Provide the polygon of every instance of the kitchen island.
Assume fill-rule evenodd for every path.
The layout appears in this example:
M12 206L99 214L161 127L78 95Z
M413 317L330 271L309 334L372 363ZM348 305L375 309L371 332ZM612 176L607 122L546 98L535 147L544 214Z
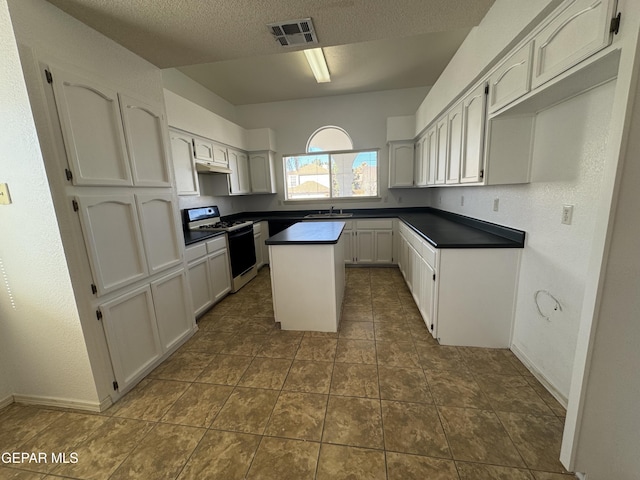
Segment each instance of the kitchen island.
M275 320L280 323L283 330L293 330L331 332L337 332L340 318L345 283L344 242L341 238L345 223L338 221L324 221L320 222L300 222L267 239L265 243L269 246L272 288Z

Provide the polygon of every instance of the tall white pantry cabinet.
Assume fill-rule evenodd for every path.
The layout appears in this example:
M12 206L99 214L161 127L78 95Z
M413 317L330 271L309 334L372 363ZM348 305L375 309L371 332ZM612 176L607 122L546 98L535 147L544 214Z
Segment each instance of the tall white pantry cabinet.
M113 400L127 391L190 336L196 329L184 261L184 248L169 150L166 122L162 104L153 104L108 85L88 74L48 65L44 70L51 121L60 133L66 156L66 196L78 219L82 238L76 244L84 245L92 281L85 290L98 321L102 323L113 375Z

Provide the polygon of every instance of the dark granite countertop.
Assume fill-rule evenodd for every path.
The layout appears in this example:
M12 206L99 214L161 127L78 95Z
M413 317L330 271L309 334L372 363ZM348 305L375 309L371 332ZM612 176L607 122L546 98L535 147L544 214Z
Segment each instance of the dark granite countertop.
M268 245L317 245L336 244L345 226L344 221L323 221L321 222L300 222L291 226L279 233L269 238L264 242Z
M186 246L210 239L217 236L223 235L226 233L223 231L219 231L195 230L188 230L184 231L185 243Z
M520 230L428 207L403 208L351 209L344 209L344 213L352 213L353 217L345 218L339 218L341 222L353 220L372 218L397 218L403 221L420 235L437 248L524 248L525 232ZM318 210L296 210L294 211L281 211L249 212L222 217L224 220L277 221L303 221L308 224L333 222L338 219L316 219L304 218L307 214L318 213ZM208 232L206 237L199 237L202 232L185 232L185 243L188 245L215 235Z

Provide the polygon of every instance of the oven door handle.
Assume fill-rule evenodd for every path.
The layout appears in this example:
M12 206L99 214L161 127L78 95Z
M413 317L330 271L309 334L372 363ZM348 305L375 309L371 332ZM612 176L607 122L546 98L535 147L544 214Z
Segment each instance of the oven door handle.
M236 238L243 235L250 233L253 234L253 227L251 226L247 226L249 227L244 227L235 231L227 232L229 239Z

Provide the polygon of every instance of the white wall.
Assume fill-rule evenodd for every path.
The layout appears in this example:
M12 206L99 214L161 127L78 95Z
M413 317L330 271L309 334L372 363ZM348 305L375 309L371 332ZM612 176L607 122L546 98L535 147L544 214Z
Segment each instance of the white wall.
M238 123L247 128L272 128L276 133L278 150L275 162L277 195L264 195L247 197L244 204L247 210L313 209L318 208L327 209L331 204L344 208L382 208L404 206L426 205L428 195L427 191L400 189L388 190L388 148L386 144L387 117L413 114L428 90L428 87L379 92L238 106ZM282 155L304 152L308 138L316 129L326 125L335 125L345 129L351 137L355 148L379 148L380 191L381 201L329 200L317 203L283 203L284 180L283 176Z
M237 112L235 106L184 74L175 68L171 68L162 70L163 87L233 122L237 122Z
M524 230L527 236L520 269L513 341L513 347L523 354L537 371L559 392L566 402L569 390L589 257L595 222L595 210L600 189L602 168L615 81L540 113L537 118L532 168L531 184L487 187L441 188L433 190L433 205L439 208ZM539 290L546 290L559 300L563 311L550 311L554 314L547 320L539 315L533 299L534 293ZM560 224L563 204L574 205L573 221L571 226ZM494 198L499 198L499 212L492 211ZM540 298L543 309L547 300ZM464 196L464 206L460 206L461 196Z
M606 480L612 478L620 480L636 480L640 472L640 458L637 453L640 442L640 416L638 412L638 400L640 396L640 376L637 371L640 364L640 275L640 255L638 251L640 198L638 187L640 179L640 89L636 88L636 101L622 173L617 207L612 230L610 252L603 280L603 289L594 340L589 376L585 394L583 418L577 444L576 467L578 471L587 472L589 480Z
M561 0L496 0L479 25L474 27L432 88L429 94L424 100L416 113L416 134L420 133L433 120L460 94L465 90L490 68L492 64L528 33L543 18L554 8L560 4Z
M0 207L0 223L3 235L0 245L0 257L4 266L4 280L0 284L0 350L9 358L13 371L0 382L0 398L11 388L13 393L90 403L94 403L98 400L78 314L76 307L44 165L7 8L6 0L0 2L0 57L2 61L0 72L0 161L1 181L9 183L13 204ZM8 365L3 362L2 371Z

